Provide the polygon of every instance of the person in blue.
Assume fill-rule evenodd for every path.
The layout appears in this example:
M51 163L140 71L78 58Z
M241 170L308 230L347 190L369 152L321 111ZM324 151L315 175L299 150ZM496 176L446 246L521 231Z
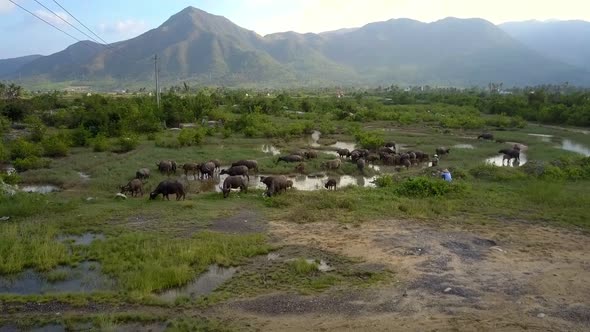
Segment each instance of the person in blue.
M450 182L452 181L452 177L451 174L448 169L444 169L441 174L442 179L446 181Z

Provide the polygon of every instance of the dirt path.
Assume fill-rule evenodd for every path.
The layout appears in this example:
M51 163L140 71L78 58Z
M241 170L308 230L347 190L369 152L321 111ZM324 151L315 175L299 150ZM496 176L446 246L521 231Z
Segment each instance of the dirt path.
M269 224L269 233L280 244L308 246L359 259L371 263L387 265L397 275L393 283L379 288L352 292L335 292L314 296L283 294L268 295L232 303L225 308L226 313L252 321L265 330L390 330L398 328L405 330L527 330L540 331L550 330L589 331L590 324L590 236L572 231L521 224L486 226L473 226L469 229L407 221L379 221L353 227L331 222L304 224L274 222Z

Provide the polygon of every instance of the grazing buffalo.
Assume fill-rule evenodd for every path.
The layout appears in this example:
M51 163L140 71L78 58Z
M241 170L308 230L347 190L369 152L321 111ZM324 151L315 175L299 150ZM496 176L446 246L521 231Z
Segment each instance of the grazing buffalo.
M364 171L364 170L366 163L364 159L359 159L357 162L357 167L359 171L359 172L363 173Z
M231 167L228 169L221 170L220 175L227 174L231 176L243 176L247 177L249 183L249 178L248 169L247 167L242 165L243 166L235 166Z
M139 195L143 196L143 182L139 179L132 179L127 185L123 186L121 186L121 191L119 191L123 194L130 193L132 197L136 196L136 194L141 194Z
M305 152L304 157L307 159L314 159L318 158L318 152L316 151L310 150Z
M286 191L289 184L288 180L285 176L279 175L281 176L270 176L261 178L261 182L267 186L267 189L265 193L268 197L272 197L274 195L278 194L282 191Z
M479 134L478 139L490 140L493 140L494 139L494 135L490 133L484 133L480 135Z
M193 177L196 179L197 174L199 171L199 164L195 163L186 163L182 165L182 169L184 170L185 176L189 177L188 176L189 173L192 173Z
M366 158L367 162L371 163L375 163L375 162L380 160L380 156L377 154L372 153Z
M173 173L175 174L176 172L176 163L172 161L168 160L164 160L164 161L157 162L156 165L157 166L160 173L164 174L169 175Z
M239 188L241 192L242 191L247 192L247 185L242 176L228 176L224 181L222 187L223 197L226 198L228 197L231 190L231 189L235 189Z
M443 147L440 147L436 148L436 154L441 155L449 154L450 150L450 148Z
M147 168L142 168L136 171L136 178L139 179L149 179L150 175L150 170Z
M333 159L335 160L330 160L322 164L323 167L329 170L332 170L339 169L342 163L340 159Z
M201 179L204 179L206 175L208 178L212 178L214 177L215 169L215 164L212 162L207 162L203 164L200 164L199 166L199 170L201 174Z
M337 152L340 157L345 157L343 158L350 157L350 153L351 153L348 149L344 148L342 149L337 149Z
M303 157L299 155L291 154L293 155L282 156L278 157L276 163L279 163L280 161L289 162L300 162L304 161L304 157Z
M215 166L215 171L219 171L220 169L221 163L222 162L216 159L213 159L208 162L212 162Z
M395 150L390 147L380 147L377 151L378 154L391 154L395 153Z
M234 166L244 166L248 167L249 170L256 170L254 171L258 172L258 162L255 160L240 160L231 164L232 168Z
M158 195L162 194L163 198L169 200L169 194L176 194L176 200L178 201L182 198L184 201L186 194L183 184L175 180L165 180L160 182L157 187L154 191L150 193L150 200L154 200Z
M337 185L337 181L336 180L331 178L330 180L329 178L325 185L325 188L329 190L336 190Z
M353 162L355 162L359 160L359 159L363 157L361 152L357 150L353 150L350 154L350 157Z

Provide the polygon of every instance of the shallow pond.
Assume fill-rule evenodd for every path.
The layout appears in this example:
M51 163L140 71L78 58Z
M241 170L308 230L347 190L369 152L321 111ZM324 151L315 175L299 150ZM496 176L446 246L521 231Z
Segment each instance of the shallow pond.
M457 144L453 146L454 148L463 149L474 149L474 146L470 144Z
M173 302L180 297L186 297L195 298L212 293L215 289L234 275L237 269L233 267L223 267L216 265L211 265L207 271L199 276L197 279L184 286L167 290L157 295L158 299L168 302Z
M53 185L26 185L21 188L21 191L26 192L32 193L47 194L52 192L56 192L62 190L58 187Z
M264 144L261 148L262 152L272 154L273 156L280 155L281 153L281 151L279 149L272 145L268 144Z
M329 146L335 149L347 149L350 151L352 151L356 149L356 145L355 143L338 141L337 142Z
M561 149L574 152L581 154L585 156L590 156L590 148L582 144L578 143L575 142L569 139L563 139L561 146Z
M52 293L88 293L98 291L106 291L114 289L114 281L101 273L101 268L99 262L91 262L85 261L74 267L65 266L59 267L49 273L49 275L63 275L62 280L51 282L43 275L31 269L28 269L16 275L6 276L0 276L0 293L6 293L24 295Z
M75 245L89 245L96 240L104 240L105 238L106 237L102 234L92 233L85 233L81 235L62 235L57 238L58 241L65 242L70 242Z

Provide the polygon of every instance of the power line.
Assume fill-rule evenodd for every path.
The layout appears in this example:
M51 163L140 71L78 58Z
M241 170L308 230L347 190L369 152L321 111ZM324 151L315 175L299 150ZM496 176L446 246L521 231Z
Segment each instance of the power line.
M62 9L69 15L73 18L80 24L85 28L92 34L98 38L100 40L106 44L106 46L110 48L110 43L107 42L95 33L85 25L72 14L65 8L55 0L52 1L59 6Z
M23 7L19 4L12 0L7 0L9 1L20 8L38 19L51 26L57 30L67 35L75 40L79 42L83 42L82 41L56 26L40 17L32 12ZM89 47L91 47L91 45L96 48L97 47L91 44L83 43L85 45Z
M96 43L102 45L102 44L95 39L84 32L75 26L59 15L39 1L37 0L33 0L37 3L50 12L61 20L69 25L84 35L89 38Z

